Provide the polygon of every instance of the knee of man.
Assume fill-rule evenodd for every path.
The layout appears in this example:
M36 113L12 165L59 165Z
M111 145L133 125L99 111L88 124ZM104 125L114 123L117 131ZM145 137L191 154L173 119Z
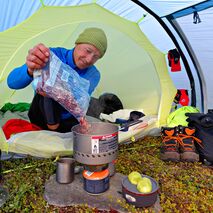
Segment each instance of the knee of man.
M59 124L52 124L54 125L47 124L48 129L51 130L56 130L59 126L61 124L57 123Z

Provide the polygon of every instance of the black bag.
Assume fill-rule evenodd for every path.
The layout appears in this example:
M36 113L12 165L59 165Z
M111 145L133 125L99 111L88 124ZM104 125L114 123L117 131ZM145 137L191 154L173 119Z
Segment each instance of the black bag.
M118 110L123 109L123 105L120 99L115 94L109 93L103 93L98 99L93 97L91 97L88 110L87 113L87 115L97 118L99 118L99 117L101 113L108 114L108 115Z
M186 113L186 117L187 115L188 117L187 121L189 122L188 125L190 127L195 127L196 129L195 133L195 137L199 138L202 142L202 146L198 145L200 144L195 144L200 156L200 160L205 163L206 162L209 164L213 164L213 113L206 113L208 114L200 113Z

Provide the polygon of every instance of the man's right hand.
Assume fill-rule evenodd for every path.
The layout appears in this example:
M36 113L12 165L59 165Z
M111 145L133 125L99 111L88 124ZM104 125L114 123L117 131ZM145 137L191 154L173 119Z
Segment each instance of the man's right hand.
M43 68L45 66L49 59L50 54L50 50L45 45L40 43L41 44L38 44L28 51L28 54L26 58L26 64L28 68L28 71L29 75L33 76L33 71L39 69Z

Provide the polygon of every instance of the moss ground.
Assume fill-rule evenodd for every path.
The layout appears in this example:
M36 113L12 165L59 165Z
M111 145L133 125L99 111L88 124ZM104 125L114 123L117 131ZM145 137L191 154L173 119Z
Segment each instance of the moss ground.
M162 212L178 212L182 213L193 212L213 213L213 169L206 167L200 163L195 163L177 162L179 163L165 162L161 161L159 157L159 150L161 143L161 139L158 137L147 137L136 142L126 145L120 145L119 150L119 154L116 165L116 171L121 173L127 175L132 171L137 171L155 178L158 182L160 187L160 203L162 208ZM46 201L43 199L44 187L45 182L51 175L55 173L56 166L52 159L37 159L28 157L30 158L18 159L10 159L12 160L2 162L3 172L3 181L2 185L8 188L9 192L9 198L5 204L1 207L0 212L8 213L9 212L57 212L61 213L68 212L104 212L99 210L90 208L86 204L82 206L77 206L62 208L48 205ZM127 212L150 212L150 209L137 209L132 206L125 204L121 204L126 208ZM117 211L112 210L104 211L114 213Z

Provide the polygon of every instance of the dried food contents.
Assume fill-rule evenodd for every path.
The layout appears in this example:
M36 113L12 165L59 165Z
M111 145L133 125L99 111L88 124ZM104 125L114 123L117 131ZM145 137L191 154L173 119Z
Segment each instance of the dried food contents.
M84 129L88 127L89 123L85 120L85 116L89 105L90 97L88 92L90 84L89 81L83 78L74 70L69 66L65 64L52 52L50 52L50 59L48 63L42 70L38 70L37 73L39 73L34 80L36 85L36 91L39 93L45 93L47 97L49 97L53 99L63 106L69 112L83 125Z

